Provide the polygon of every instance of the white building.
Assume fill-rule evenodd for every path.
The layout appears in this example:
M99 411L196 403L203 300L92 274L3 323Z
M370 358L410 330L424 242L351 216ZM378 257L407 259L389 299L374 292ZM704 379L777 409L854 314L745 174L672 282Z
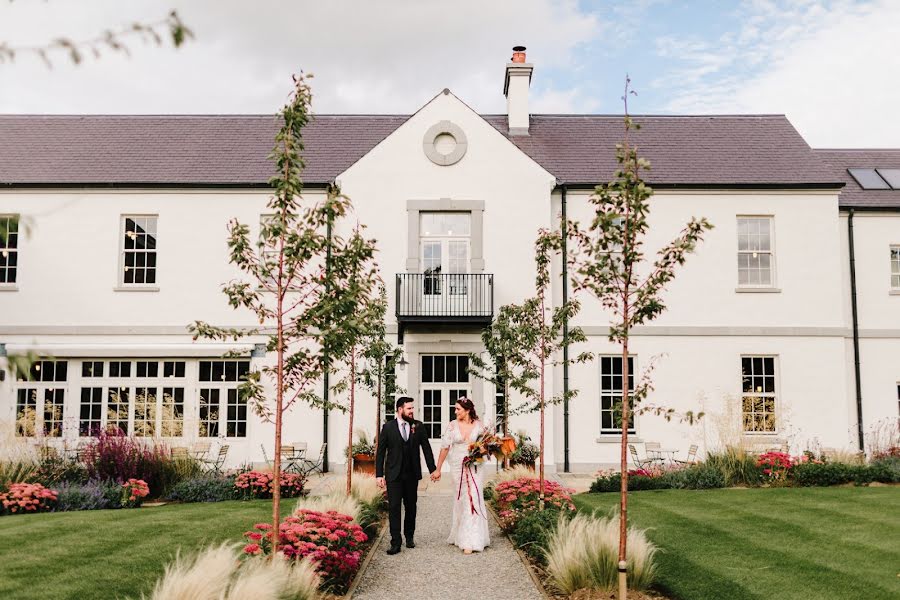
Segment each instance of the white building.
M7 353L34 350L57 361L41 363L38 381L26 382L7 372L0 383L0 420L10 427L26 408L34 410L36 432L74 444L92 428L117 425L130 434L162 437L173 446L206 440L230 446L229 463L258 462L271 453L271 427L250 413L235 392L240 373L262 359L252 344L193 343L185 327L196 319L227 326L254 326L253 317L228 307L220 285L238 273L227 262L226 223L233 218L256 225L265 209L272 166L266 159L279 123L271 116L32 116L0 115L0 215L21 215L24 229L10 239L0 259L0 337ZM794 452L814 446L856 449L862 434L896 422L900 392L900 151L811 150L783 115L635 117L644 128L632 137L653 165L651 252L675 236L691 216L706 216L715 226L666 292L667 313L634 333L632 361L638 372L656 360L652 404L708 413L699 425L689 426L643 414L634 422L635 443L659 442L684 454L693 442L703 450L731 440L764 445L789 444ZM418 416L437 434L451 417L454 397L471 396L490 420L496 419L494 386L465 375L466 354L481 351L480 331L500 306L533 294L533 244L539 228L558 227L561 211L583 222L590 217L587 200L595 184L611 179L623 129L621 116L528 114L530 63L509 63L503 84L509 115L479 115L446 89L412 115L318 115L306 130L306 190L311 197L335 180L353 200L357 217L379 241L379 267L390 288L389 335L402 342L405 366L397 369L397 380L417 401ZM608 317L596 301L582 296L583 309L573 324L585 329L595 362L552 371L547 388L580 390L568 407L553 406L549 416L547 464L583 472L616 462L618 438L610 407L621 384L621 361L606 337ZM287 417L285 440L306 440L312 453L326 439L332 468L345 460L346 416L298 406ZM362 401L356 421L370 433L375 426L375 402ZM513 417L511 429L525 428L536 438L537 416ZM569 293L558 262L553 292L556 303ZM222 361L224 351L238 349L244 360Z

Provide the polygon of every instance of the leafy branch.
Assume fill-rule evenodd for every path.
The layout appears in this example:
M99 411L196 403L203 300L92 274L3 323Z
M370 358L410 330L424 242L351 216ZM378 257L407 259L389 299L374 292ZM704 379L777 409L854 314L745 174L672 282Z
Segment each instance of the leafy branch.
M188 40L194 38L193 31L185 25L174 9L164 19L149 23L134 22L117 30L109 29L92 38L81 40L73 40L67 37L58 37L43 45L21 46L13 46L4 41L0 41L0 64L13 63L18 56L25 54L37 55L48 68L52 68L51 53L64 52L74 65L79 65L89 55L96 59L101 58L101 50L110 51L130 56L131 54L125 40L129 38L139 37L144 44L151 43L161 47L165 37L170 38L174 48L179 48Z

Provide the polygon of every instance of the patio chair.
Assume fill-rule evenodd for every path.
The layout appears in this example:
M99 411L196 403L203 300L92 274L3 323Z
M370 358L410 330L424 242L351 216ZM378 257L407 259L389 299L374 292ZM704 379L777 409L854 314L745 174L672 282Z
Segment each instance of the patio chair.
M191 458L187 447L171 447L171 457L176 460L186 460Z
M284 472L288 472L301 473L305 450L298 450L296 446L292 445L283 445L281 448L281 470Z
M191 453L199 460L204 461L208 460L208 455L211 448L210 442L197 442L191 445Z
M265 444L260 444L261 448L264 462L269 469L274 469L274 461L270 460L267 455L265 448Z
M222 445L219 449L217 456L213 459L204 458L199 459L208 472L221 473L225 463L230 445Z
M302 464L302 474L308 476L317 472L324 475L324 462L327 443L321 444L317 458L312 460L308 459L303 459Z
M628 444L629 451L633 462L638 469L645 469L652 466L657 463L663 460L660 458L652 458L648 457L641 460L634 445Z
M693 444L690 445L686 460L674 459L674 462L681 464L696 464L696 457L698 449L698 445Z

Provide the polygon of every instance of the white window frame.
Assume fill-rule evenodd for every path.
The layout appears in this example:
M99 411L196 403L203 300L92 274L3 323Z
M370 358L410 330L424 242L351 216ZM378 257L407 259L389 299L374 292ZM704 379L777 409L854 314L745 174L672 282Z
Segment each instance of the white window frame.
M603 398L609 396L615 396L615 390L606 391L603 384L603 358L609 358L615 360L622 360L621 354L602 354L597 356L598 360L598 377L599 391L598 400L600 436L608 436L621 435L621 427L615 428L603 428L603 418L604 412L609 412L609 409L603 409ZM638 359L637 355L633 354L629 354L629 358L631 363L631 369L629 373L629 378L631 382L629 394L633 396L634 386L634 382L637 381ZM637 416L633 411L630 413L632 426L628 430L629 435L636 435L638 422ZM611 372L608 376L614 376ZM621 395L621 388L619 392Z
M200 439L206 440L215 438L233 440L246 440L251 437L250 427L251 421L250 416L252 411L248 400L243 402L245 411L243 436L228 436L228 424L229 390L235 390L236 407L241 404L239 388L242 382L239 372L235 381L229 381L225 379L218 381L209 381L201 380L200 364L204 362L240 363L244 362L248 363L248 373L252 366L248 358L240 358L222 359L204 358L198 360L197 383L197 396L196 407L193 411L195 427L193 434ZM218 390L218 402L213 405L218 412L215 419L216 427L216 436L202 436L200 430L203 423L214 421L211 419L201 420L200 415L201 402L200 401L203 390ZM240 419L233 422L239 423Z
M890 246L891 285L891 290L894 291L900 292L900 244L895 244Z
M101 389L101 411L99 426L101 431L107 431L110 424L109 402L111 391L128 391L126 426L125 434L146 439L183 439L187 430L187 399L192 383L187 376L189 359L181 358L157 358L153 357L123 358L114 357L103 359L84 359L79 365L81 374L77 398L77 435L81 438L87 438L93 435L92 431L83 432L81 425L82 389ZM182 388L181 435L162 435L164 389ZM137 413L137 392L141 389L151 389L155 396L153 406L152 435L146 435L138 432L136 413ZM164 377L165 362L185 363L184 375L177 377ZM138 377L138 362L158 363L156 376ZM131 364L129 376L110 376L110 366L111 362ZM97 377L83 374L83 363L98 363L103 362L103 376ZM89 419L92 424L97 419ZM178 421L166 420L171 423Z
M40 359L36 364L43 369L45 363L63 363L66 367L66 378L62 380L43 381L39 380L29 381L20 379L16 374L13 389L14 436L27 439L60 438L66 437L66 405L68 393L70 361L64 360ZM33 391L35 396L33 431L33 435L20 435L18 426L19 412L18 398L20 390ZM59 428L56 435L49 435L45 430L46 421L44 417L48 393L61 396L62 400L58 422ZM50 422L57 422L55 419Z
M756 289L765 290L773 290L777 288L776 248L775 229L775 219L774 215L757 215L743 214L736 217L736 221L737 271L737 289L742 290L752 290ZM769 250L741 250L740 245L740 222L745 219L750 220L766 220L769 225ZM746 254L755 255L769 255L769 261L770 283L741 283L740 276L741 266L740 264L741 256Z
M119 219L118 250L118 263L117 290L132 290L155 291L159 290L160 273L159 250L159 226L160 222L158 214L122 214ZM126 262L125 257L126 252L134 252L134 249L126 249L125 245L126 231L126 219L147 219L149 218L156 219L156 230L153 234L156 242L156 246L152 251L155 257L154 276L155 281L152 283L125 283L125 277ZM145 254L149 254L151 252L144 250Z
M17 219L16 242L16 246L13 248L8 246L8 238L0 244L0 251L7 260L11 255L15 254L17 263L15 267L16 280L12 282L7 281L0 283L0 289L9 290L16 290L18 285L20 266L19 261L20 253L19 244L22 238L21 215L7 213L5 214L0 214L0 220L8 220L8 224L11 224L13 219ZM4 267L8 271L9 267Z
M780 430L782 397L780 393L780 368L778 355L770 354L743 354L739 357L741 361L740 376L740 389L739 396L741 404L739 408L740 420L740 428L742 435L755 437L760 436L777 436ZM743 359L758 359L771 359L773 364L772 375L774 383L772 392L765 392L764 388L758 391L744 392L744 384L745 374L743 370ZM744 418L745 414L744 405L745 398L758 398L765 399L770 397L773 401L773 408L772 413L774 421L774 426L772 430L749 430L745 427ZM762 415L769 413L764 409ZM749 414L757 414L754 410Z

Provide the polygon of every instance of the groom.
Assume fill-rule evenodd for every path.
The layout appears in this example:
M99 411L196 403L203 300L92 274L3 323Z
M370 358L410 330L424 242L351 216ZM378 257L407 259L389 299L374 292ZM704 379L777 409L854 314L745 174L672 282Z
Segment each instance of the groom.
M405 509L404 532L408 549L415 547L414 539L418 480L422 479L419 452L421 448L433 482L440 479L440 473L436 471L432 450L423 424L413 419L414 403L411 397L399 397L396 402L396 418L384 425L378 440L376 459L376 481L381 488L387 486L391 540L391 545L386 554L393 555L401 551L400 519L401 515L401 501Z

